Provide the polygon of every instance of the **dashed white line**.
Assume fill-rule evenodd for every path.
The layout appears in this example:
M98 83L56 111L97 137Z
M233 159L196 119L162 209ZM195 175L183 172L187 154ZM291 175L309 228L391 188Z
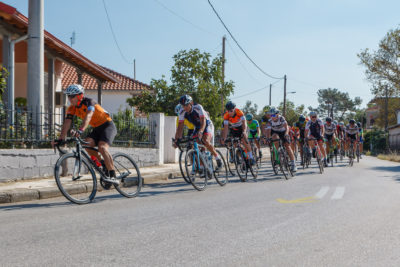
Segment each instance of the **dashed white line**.
M345 187L336 187L336 189L334 193L331 198L332 199L342 199L344 195L345 191Z
M316 198L321 199L326 195L329 190L329 186L323 186L317 193L315 196Z

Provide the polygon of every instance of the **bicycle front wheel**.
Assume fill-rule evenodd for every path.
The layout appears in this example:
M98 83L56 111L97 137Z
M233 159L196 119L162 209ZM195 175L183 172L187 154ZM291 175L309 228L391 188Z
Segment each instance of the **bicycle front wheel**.
M190 180L189 179L185 174L184 167L185 169L184 165L185 151L180 151L179 160L179 165L182 176L187 183L190 184Z
M85 158L81 157L80 159L73 153L68 153L60 157L56 163L54 173L57 186L63 195L69 200L74 203L79 204L86 204L92 201L96 195L97 185L96 175L92 167Z
M142 185L143 181L138 167L134 160L128 155L123 153L117 153L113 155L113 160L116 174L116 178L121 183L117 186L115 186L116 190L122 195L126 197L131 198L136 197L141 190Z
M243 154L244 153L241 148L237 148L236 150L235 148L235 159L236 169L240 179L243 182L247 181L247 162Z
M214 170L214 177L219 185L222 186L226 185L228 181L228 168L224 158L222 154L219 150L216 150L222 162L222 164L221 168L217 168L217 163L215 157L213 157L213 165L215 169Z
M195 189L199 191L203 191L206 188L207 184L208 177L208 173L206 169L207 164L206 164L205 160L199 152L193 149L191 149L186 153L185 160L185 167L187 175L191 183Z
M280 169L286 180L290 177L287 176L289 176L288 171L288 163L285 158L283 153L280 150L278 153L279 159L279 163Z
M226 149L226 163L230 173L233 176L235 176L235 161L234 152L234 148L232 147L233 148Z

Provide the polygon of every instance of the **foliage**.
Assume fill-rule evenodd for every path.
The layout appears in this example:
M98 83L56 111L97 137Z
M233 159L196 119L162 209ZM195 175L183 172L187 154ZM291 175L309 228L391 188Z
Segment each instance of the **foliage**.
M19 107L26 107L27 105L27 99L23 97L19 97L15 98L15 105Z
M400 28L389 30L389 31L384 38L380 41L378 51L371 51L367 48L360 52L358 56L360 59L360 64L366 68L365 72L367 79L373 84L372 93L378 96L385 96L388 89L388 96L400 95L400 63L399 59L400 55Z
M292 126L298 119L301 114L306 115L308 114L305 111L305 107L303 104L299 106L296 107L294 103L294 102L287 100L286 103L286 113L285 118L288 123L288 125L291 125ZM279 111L280 109L281 114L283 114L283 102L281 102L278 107Z
M192 96L195 102L200 103L209 114L216 125L222 110L221 105L221 94L225 104L228 99L228 96L232 93L234 85L232 81L228 81L223 84L222 75L222 56L212 58L210 54L196 49L192 49L188 51L182 50L172 57L175 62L171 69L170 85L163 75L161 79L152 79L150 85L153 91L152 92L144 91L141 95L130 98L126 101L132 106L136 106L141 111L146 113L153 112L163 112L169 115L175 115L174 110L181 95L188 94Z
M353 99L351 99L348 93L342 92L335 88L328 88L326 89L319 89L317 93L318 97L319 106L316 108L309 107L309 111L316 111L321 117L325 116L329 116L336 120L344 120L345 118L354 116L356 112L359 105L361 105L362 101L360 97L356 97Z
M2 67L0 67L0 103L3 103L3 99L4 89L6 88L7 82L7 78L9 74L9 73L6 68Z
M387 149L387 134L383 131L378 129L374 129L364 133L364 140L363 147L365 151L370 150L373 155L376 155L383 152Z
M397 121L396 110L400 109L400 99L398 98L389 98L388 101L388 113L386 117L384 105L385 107L385 99L383 98L377 98L373 100L374 104L375 105L379 106L379 111L378 116L375 120L374 125L375 125L381 128L385 128L385 124L386 118L388 121L388 126L395 125L397 124Z
M391 153L387 154L380 154L376 157L379 159L392 161L396 162L400 162L400 155L399 155L396 153Z

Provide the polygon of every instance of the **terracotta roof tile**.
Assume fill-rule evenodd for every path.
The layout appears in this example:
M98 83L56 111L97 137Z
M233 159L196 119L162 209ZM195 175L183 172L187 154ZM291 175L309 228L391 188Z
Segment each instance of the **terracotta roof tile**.
M121 90L132 91L151 90L150 86L146 84L133 79L129 77L114 71L105 67L99 66L104 69L115 78L119 82L113 83L115 82L103 82L103 90ZM62 80L62 90L66 89L70 85L78 82L78 76L76 71L74 67L70 65L63 63ZM85 89L90 90L97 90L97 80L94 78L86 74L82 74L82 85Z

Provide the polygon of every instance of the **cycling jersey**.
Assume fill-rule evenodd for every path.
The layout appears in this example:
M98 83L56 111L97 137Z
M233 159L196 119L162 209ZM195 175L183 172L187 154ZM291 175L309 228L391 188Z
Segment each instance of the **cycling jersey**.
M359 130L357 125L354 125L354 127L351 127L350 124L348 124L345 129L345 132L350 135L355 135L357 134Z
M283 125L287 124L287 123L284 117L279 115L276 116L279 116L277 121L275 121L271 118L268 122L267 127L267 129L270 129L275 132L284 132L286 131L286 127Z
M309 132L308 134L313 136L318 139L321 137L321 130L324 126L322 121L319 119L318 119L314 122L311 120L308 121L306 125L306 130L309 130Z
M335 133L336 129L336 125L334 123L330 123L330 126L329 124L325 122L324 124L325 132L326 135L333 135Z
M258 137L258 133L259 123L257 120L253 119L250 123L248 121L247 124L249 129L250 135L249 133L249 138L256 138Z
M298 121L299 122L295 122L294 126L293 124L293 129L295 133L299 132L300 133L300 137L303 138L304 138L304 133L307 122L308 121L305 121L302 123Z
M229 125L230 128L236 130L242 129L242 126L245 120L244 113L239 109L235 108L235 113L233 117L231 117L227 111L224 115L224 125Z
M184 125L187 126L188 129L190 130L194 130L194 128L195 128L193 124L191 123L186 119L184 121ZM176 125L178 126L179 122L179 117L177 117Z
M265 126L266 128L269 120L269 118L268 118L264 115L261 119L261 127L265 128Z
M89 123L92 127L96 128L105 123L112 120L108 112L106 111L95 101L93 99L84 97L81 102L78 106L70 105L67 110L66 113L67 114L66 118L69 119L73 119L74 116L78 116L82 119L84 119L88 111L94 111L94 113Z
M204 130L204 133L208 133L209 131L208 127L210 123L210 119L209 119L208 115L200 104L198 104L194 103L190 112L186 112L183 108L179 111L179 122L184 122L186 118L186 120L194 125L195 131L196 133L201 127L201 119L205 117L206 119L206 126Z

